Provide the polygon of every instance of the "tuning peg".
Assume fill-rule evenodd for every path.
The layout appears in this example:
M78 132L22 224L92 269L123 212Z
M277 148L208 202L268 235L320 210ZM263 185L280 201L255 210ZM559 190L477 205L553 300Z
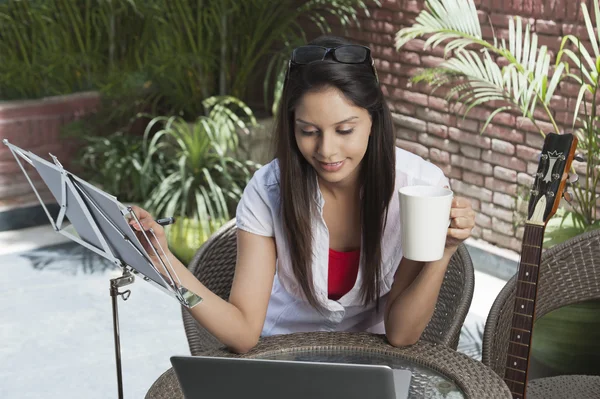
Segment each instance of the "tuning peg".
M572 193L568 192L569 191L564 191L563 193L563 197L570 205L573 198L573 197Z
M569 174L568 181L569 184L573 184L578 182L579 178L579 175L576 173L571 173L573 174Z
M579 162L584 162L584 159L582 155L581 154L577 154L574 156L574 160L578 161Z

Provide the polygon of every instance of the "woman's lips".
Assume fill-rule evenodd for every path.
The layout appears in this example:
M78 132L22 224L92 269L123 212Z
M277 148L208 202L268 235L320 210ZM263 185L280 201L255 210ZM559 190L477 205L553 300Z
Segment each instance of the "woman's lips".
M319 164L322 169L328 172L335 172L341 169L344 163L344 160L332 163L328 162L330 163L318 161Z

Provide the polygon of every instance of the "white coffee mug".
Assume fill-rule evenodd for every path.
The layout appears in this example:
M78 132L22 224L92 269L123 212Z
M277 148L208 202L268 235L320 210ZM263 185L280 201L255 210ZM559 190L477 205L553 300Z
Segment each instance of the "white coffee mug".
M403 250L403 256L409 259L417 261L435 261L441 259L443 255L447 233L450 221L450 215L453 193L450 189L432 186L407 186L399 189L401 232L401 242Z

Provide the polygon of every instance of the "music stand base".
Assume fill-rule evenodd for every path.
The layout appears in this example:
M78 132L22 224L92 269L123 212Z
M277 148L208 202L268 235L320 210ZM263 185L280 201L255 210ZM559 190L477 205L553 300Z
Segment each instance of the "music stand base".
M131 293L130 289L123 292L119 292L119 288L132 284L134 281L134 276L128 271L125 268L122 276L110 280L110 293L112 304L115 352L118 392L118 398L123 399L123 387L121 362L120 343L119 326L118 309L117 298L119 295L123 296L123 300L127 300Z

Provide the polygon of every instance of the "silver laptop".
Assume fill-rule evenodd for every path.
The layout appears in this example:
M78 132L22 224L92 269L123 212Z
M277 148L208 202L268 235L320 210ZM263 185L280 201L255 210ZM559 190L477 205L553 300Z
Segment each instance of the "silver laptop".
M369 365L278 360L230 358L192 356L172 356L171 361L183 393L186 399L228 399L232 398L257 399L330 399L334 398L355 399L407 399L412 373L408 370L398 370L382 365Z

